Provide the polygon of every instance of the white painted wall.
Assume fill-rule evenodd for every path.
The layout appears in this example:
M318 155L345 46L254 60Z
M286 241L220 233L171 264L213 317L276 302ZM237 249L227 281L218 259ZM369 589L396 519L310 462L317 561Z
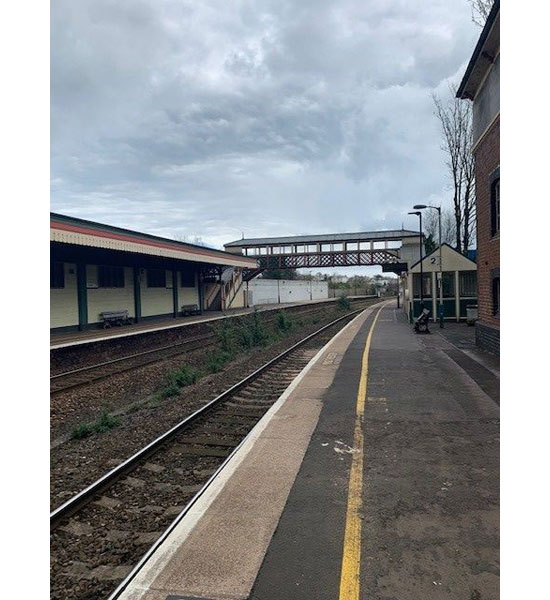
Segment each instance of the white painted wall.
M195 273L195 287L182 287L181 284L182 279L180 274L178 271L178 304L179 302L178 310L181 310L182 305L190 305L194 304L199 305L198 279L198 275Z
M283 303L296 302L304 302L309 300L328 299L328 282L324 282L293 280L282 280L254 279L248 283L248 288L252 293L252 301L254 305Z
M134 318L135 314L135 309L133 287L133 271L131 267L124 267L124 280L125 286L122 288L103 288L97 287L97 265L87 265L87 285L88 307L88 321L90 324L102 321L100 314L105 311L118 310L128 310L129 316Z
M169 314L173 313L172 271L166 270L166 287L163 288L147 287L147 276L146 269L140 269L140 276L141 298L141 312L143 317Z
M70 263L64 263L65 288L50 289L50 327L53 328L78 325L78 306L77 285L76 264Z

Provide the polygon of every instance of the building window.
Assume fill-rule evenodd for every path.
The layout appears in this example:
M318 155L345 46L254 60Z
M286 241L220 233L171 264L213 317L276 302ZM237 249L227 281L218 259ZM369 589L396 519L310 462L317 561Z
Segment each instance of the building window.
M442 272L442 290L444 298L451 298L455 297L455 272Z
M147 287L152 288L166 288L166 271L163 269L147 269Z
M499 316L500 308L500 277L494 277L492 281L492 293L493 309L493 313L495 316Z
M465 271L459 273L459 289L461 297L477 297L477 275L476 271Z
M431 273L423 273L423 297L428 298L432 296L432 277ZM413 291L414 297L420 297L420 274L413 274Z
M60 262L51 262L50 269L50 288L59 289L64 288L65 286L64 267L64 263Z
M195 286L195 275L194 271L191 270L181 271L181 287L188 288L194 288Z
M103 288L121 288L125 287L124 267L114 266L108 266L98 265L98 287Z
M497 169L491 178L490 187L490 198L491 220L491 235L494 236L500 231L500 182L499 169Z

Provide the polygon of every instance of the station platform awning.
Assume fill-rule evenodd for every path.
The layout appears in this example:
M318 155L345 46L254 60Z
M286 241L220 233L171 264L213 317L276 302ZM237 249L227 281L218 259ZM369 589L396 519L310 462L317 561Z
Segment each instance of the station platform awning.
M65 244L147 255L221 266L248 268L256 268L257 261L249 257L241 256L220 250L182 242L77 218L54 213L50 213L50 241Z

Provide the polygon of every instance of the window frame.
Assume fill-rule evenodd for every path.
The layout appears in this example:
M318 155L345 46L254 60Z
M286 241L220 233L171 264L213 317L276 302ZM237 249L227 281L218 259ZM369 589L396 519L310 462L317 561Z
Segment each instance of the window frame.
M500 317L500 268L496 268L491 271L491 290L492 312L493 316Z
M60 261L50 261L50 289L65 289L65 263ZM56 275L61 280L61 284L59 286L59 281L56 281Z
M500 232L500 166L491 173L489 181L490 199L490 223L491 237L497 236Z
M119 289L124 288L126 283L125 278L125 270L123 266L111 265L97 265L97 287L105 289Z
M459 293L460 297L471 298L477 297L477 270L468 270L466 271L459 271ZM469 282L465 282L466 279L473 279L473 285L471 281ZM471 292L473 288L474 294L466 293L467 292Z
M426 288L426 281L430 282L428 286L429 292L424 292L423 297L426 298L432 298L433 293L432 290L432 272L424 272L423 274L424 288ZM419 271L418 273L413 273L413 298L420 298L420 275Z
M167 288L166 269L160 268L146 268L146 278L147 288ZM158 280L155 279L158 275Z
M445 299L451 299L456 297L455 271L442 271L442 279L441 283L442 289L442 297ZM445 287L446 283L449 283L450 281L451 292L446 292Z
M195 271L189 270L183 271L183 269L180 273L180 286L183 288L196 288L196 282ZM192 281L191 285L188 284ZM187 280L186 278L187 275Z

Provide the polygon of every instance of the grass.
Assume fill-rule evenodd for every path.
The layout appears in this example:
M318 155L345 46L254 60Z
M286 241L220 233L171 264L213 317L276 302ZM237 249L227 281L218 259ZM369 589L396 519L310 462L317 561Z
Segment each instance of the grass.
M178 395L181 388L195 383L200 378L201 374L198 370L191 366L183 364L179 368L169 372L166 376L166 387L161 390L158 395L160 399L164 399Z
M74 439L83 439L95 433L103 433L119 426L121 422L120 417L111 414L106 411L103 411L99 419L94 423L81 424L73 428L71 437Z

